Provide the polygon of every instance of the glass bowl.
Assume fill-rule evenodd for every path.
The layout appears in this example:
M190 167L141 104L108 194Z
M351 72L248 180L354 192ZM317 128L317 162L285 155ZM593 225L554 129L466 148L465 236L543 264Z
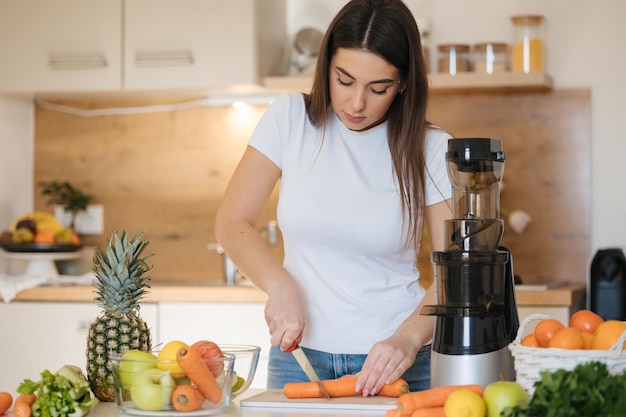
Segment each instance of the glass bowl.
M261 349L259 346L235 344L217 344L225 354L233 354L235 358L233 381L233 388L231 397L234 398L242 394L250 387L255 375L259 359Z
M111 360L114 379L115 401L119 409L126 414L144 416L200 416L220 414L224 413L229 406L232 398L233 376L236 355L227 351L222 358L200 360L212 371L213 378L198 388L210 389L213 396L212 401L206 398L198 408L182 411L177 410L172 403L178 386L195 384L196 375L184 375L175 358L171 360L157 360L158 352L148 352L128 351L124 353L111 355Z

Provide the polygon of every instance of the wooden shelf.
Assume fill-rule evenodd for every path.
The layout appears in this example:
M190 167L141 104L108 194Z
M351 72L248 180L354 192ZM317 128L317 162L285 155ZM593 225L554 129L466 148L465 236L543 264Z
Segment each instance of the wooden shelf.
M441 73L430 73L429 77L432 92L490 91L505 91L509 90L522 91L535 91L548 90L552 88L552 80L550 76L544 73L518 73L508 72L489 75L468 72L458 74L453 76ZM312 76L276 76L265 78L264 83L265 87L276 92L308 92L312 83Z

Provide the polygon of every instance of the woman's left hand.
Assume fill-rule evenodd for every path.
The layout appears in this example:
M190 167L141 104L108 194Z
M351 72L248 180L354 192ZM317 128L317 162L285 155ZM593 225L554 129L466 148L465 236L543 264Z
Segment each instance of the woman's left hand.
M420 347L416 346L409 336L396 333L394 335L373 345L369 352L362 368L358 375L356 386L356 391L362 391L362 395L365 397L376 394L384 384L389 384L401 377L404 373L413 363Z

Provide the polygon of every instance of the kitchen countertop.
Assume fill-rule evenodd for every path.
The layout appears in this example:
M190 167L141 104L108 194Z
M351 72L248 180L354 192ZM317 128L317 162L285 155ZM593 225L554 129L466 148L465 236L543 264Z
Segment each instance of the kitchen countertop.
M246 398L259 393L264 390L252 389L233 401L229 407L226 413L219 415L229 417L290 417L299 416L303 417L326 416L326 417L339 416L367 417L378 416L383 417L385 412L380 410L329 409L309 408L276 408L254 407L239 407L239 401ZM101 417L126 416L127 414L122 413L113 402L108 402L99 404L90 411L87 417ZM11 410L6 413L7 417L15 417L15 413ZM157 413L151 414L146 413L146 415L157 415ZM175 417L173 412L170 416Z
M266 294L252 285L242 285L230 286L215 284L154 283L153 283L143 301L149 303L170 302L261 303L265 302L267 298ZM581 305L585 303L586 287L585 283L571 283L541 291L531 290L516 290L516 301L518 306L564 306ZM92 302L94 297L92 286L78 285L74 286L43 286L26 289L18 294L14 301L47 301L70 302Z

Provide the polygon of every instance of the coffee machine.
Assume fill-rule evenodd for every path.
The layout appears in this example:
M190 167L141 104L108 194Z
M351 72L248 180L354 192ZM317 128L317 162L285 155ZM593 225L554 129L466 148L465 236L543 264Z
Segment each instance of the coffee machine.
M431 259L434 265L435 305L425 305L420 314L435 316L435 321L431 355L431 387L462 384L478 384L484 386L498 380L516 380L513 359L507 345L515 339L519 325L519 321L515 299L512 259L508 250L500 245L504 230L504 222L499 218L500 208L500 183L503 174L505 157L501 141L487 138L458 138L449 140L446 156L448 174L452 185L452 219L446 221L444 227L445 251L431 253Z

